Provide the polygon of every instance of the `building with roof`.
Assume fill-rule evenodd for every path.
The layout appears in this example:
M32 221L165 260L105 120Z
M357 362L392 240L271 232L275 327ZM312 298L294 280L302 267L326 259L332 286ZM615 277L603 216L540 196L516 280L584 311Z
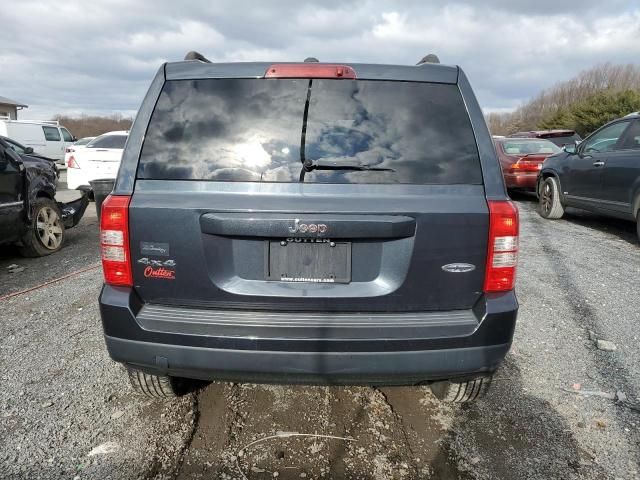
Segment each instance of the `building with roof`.
M0 117L8 117L11 119L17 120L18 115L18 111L24 108L26 108L29 106L13 100L6 97L0 96Z

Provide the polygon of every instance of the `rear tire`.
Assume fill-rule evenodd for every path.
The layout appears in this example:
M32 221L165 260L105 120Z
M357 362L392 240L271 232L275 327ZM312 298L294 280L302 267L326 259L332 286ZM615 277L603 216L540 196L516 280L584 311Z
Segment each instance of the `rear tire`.
M39 257L49 255L60 250L64 244L65 230L60 209L56 202L46 197L38 197L33 204L32 215L32 222L22 240L22 246L20 250L21 255L28 257Z
M436 382L431 384L430 388L434 396L439 400L446 403L467 403L475 401L485 396L490 387L492 380L492 376L487 376L459 383L447 381Z
M559 185L557 179L553 177L549 177L544 180L541 186L539 193L539 213L543 218L550 219L560 219L564 214L564 208L561 201Z
M137 394L152 398L170 399L178 397L184 393L184 389L180 388L180 380L169 376L162 376L149 374L137 369L126 367L130 383Z

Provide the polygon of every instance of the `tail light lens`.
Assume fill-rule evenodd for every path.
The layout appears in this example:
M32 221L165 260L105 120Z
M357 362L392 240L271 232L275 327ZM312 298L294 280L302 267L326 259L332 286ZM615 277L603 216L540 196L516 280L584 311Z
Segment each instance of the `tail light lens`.
M510 166L510 171L515 174L520 173L531 173L538 172L542 167L543 162L539 161L524 160L520 160Z
M518 246L519 226L518 209L511 201L489 201L489 235L487 263L484 286L484 292L500 292L512 290L515 286Z
M106 284L117 286L133 286L132 270L129 246L128 217L128 209L131 196L109 195L102 204L100 228L100 237L102 264Z
M72 168L79 169L80 168L75 159L74 156L70 156L67 161L67 166L68 168Z

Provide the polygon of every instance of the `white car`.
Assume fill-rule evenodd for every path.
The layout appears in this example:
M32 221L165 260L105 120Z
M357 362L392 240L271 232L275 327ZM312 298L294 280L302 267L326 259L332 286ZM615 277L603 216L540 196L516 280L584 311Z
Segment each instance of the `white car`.
M90 181L100 179L115 179L119 168L123 151L128 135L128 131L116 131L106 133L95 138L83 147L78 148L68 154L67 159L67 184L69 189L91 190Z
M32 147L37 154L56 160L59 164L63 162L66 148L73 143L75 139L68 130L56 121L12 120L7 117L0 117L0 136L6 136L14 140L27 147Z

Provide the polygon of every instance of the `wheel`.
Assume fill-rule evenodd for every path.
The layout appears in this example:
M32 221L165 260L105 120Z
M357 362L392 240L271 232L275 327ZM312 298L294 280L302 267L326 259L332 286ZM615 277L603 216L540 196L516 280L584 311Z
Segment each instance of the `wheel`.
M36 257L48 255L56 252L60 250L64 242L65 230L62 220L61 212L56 202L48 198L42 197L36 199L33 205L32 223L22 240L22 245L20 252L23 256L30 257Z
M126 367L130 383L135 391L139 394L153 398L161 398L165 399L178 397L187 391L183 387L181 380L173 377L149 374L134 368Z
M548 177L544 181L540 189L539 198L539 213L543 218L552 219L560 219L564 213L564 208L561 202L558 182L556 178L552 177Z
M449 403L468 403L479 399L485 396L491 384L492 376L487 376L459 383L447 381L436 382L431 384L430 388L435 397L444 402Z

